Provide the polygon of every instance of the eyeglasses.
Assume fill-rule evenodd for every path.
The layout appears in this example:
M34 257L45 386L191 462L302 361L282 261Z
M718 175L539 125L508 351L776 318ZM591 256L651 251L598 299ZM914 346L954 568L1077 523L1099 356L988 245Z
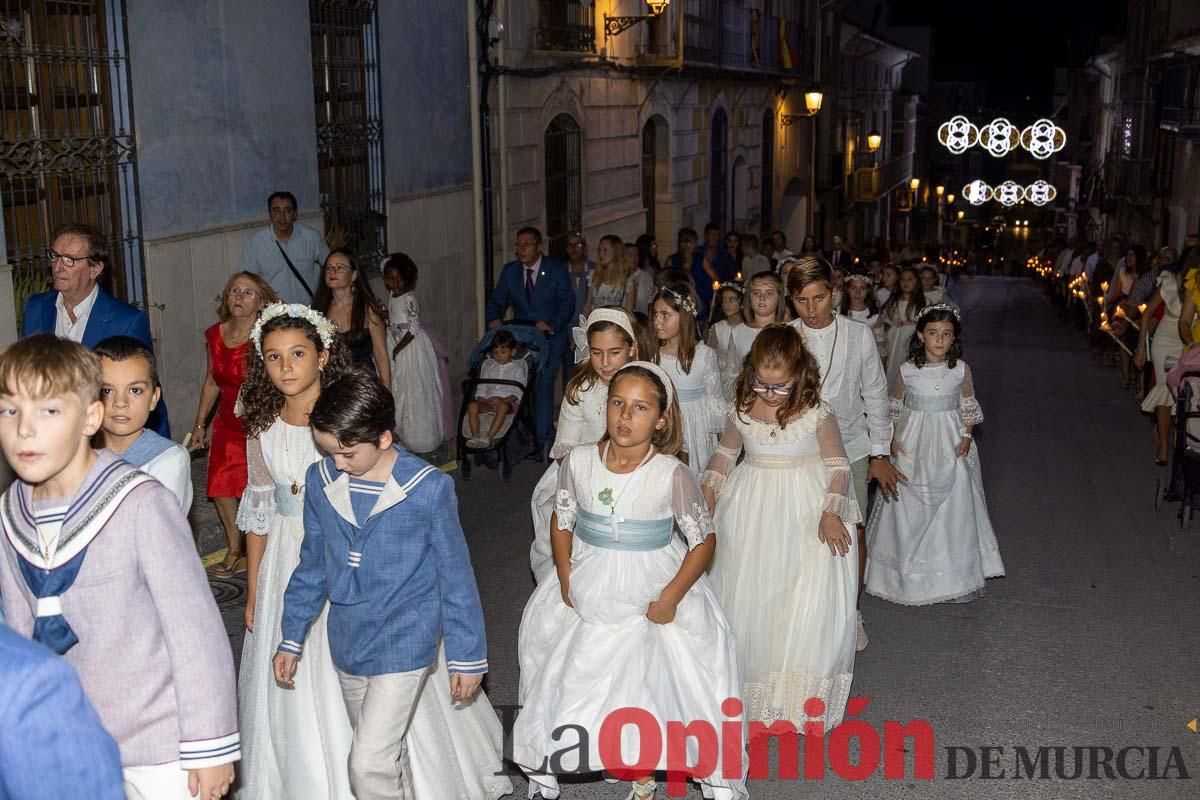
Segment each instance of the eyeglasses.
M228 295L235 298L240 297L250 299L256 299L260 296L257 291L252 289L233 287L228 290Z
M57 253L55 250L49 250L45 255L46 260L50 264L60 261L68 268L73 268L79 262L93 260L91 255L75 257L69 255Z
M795 385L795 381L779 385L768 385L759 381L756 379L752 379L750 385L753 392L761 396L765 396L776 395L782 397L787 397L794 391Z
M352 271L352 267L345 264L329 264L324 267L326 272L339 274Z

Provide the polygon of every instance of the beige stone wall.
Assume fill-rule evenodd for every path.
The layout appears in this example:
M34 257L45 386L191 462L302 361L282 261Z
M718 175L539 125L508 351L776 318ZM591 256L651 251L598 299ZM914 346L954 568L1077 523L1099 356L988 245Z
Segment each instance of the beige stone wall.
M200 388L206 371L206 349L202 332L217 321L216 310L220 294L229 276L241 269L243 247L247 238L268 224L266 218L242 224L202 230L186 234L144 241L147 293L152 303L149 313L160 377L170 413L174 438L179 439L187 432L195 418ZM309 212L299 216L299 221L318 230L324 230L321 212Z

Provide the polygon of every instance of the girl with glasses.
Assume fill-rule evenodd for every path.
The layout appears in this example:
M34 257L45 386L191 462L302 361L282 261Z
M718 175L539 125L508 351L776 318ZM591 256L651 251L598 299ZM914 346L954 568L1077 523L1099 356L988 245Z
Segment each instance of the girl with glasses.
M736 637L748 721L788 720L802 730L805 722L822 722L828 730L841 721L851 686L856 643L857 545L854 528L861 518L850 488L851 473L836 418L829 406L820 401L820 370L795 327L775 323L764 329L756 339L738 381L736 403L727 416L724 434L700 481L721 543L713 562L712 582Z

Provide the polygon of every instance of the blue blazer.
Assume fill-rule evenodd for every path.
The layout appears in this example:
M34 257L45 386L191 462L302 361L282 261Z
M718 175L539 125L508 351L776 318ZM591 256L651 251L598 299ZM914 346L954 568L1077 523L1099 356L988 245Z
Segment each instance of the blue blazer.
M81 344L91 349L107 338L118 335L126 335L140 340L153 352L153 346L148 319L144 312L115 298L100 287L88 320ZM56 305L59 291L52 290L31 296L25 303L21 338L43 333L55 334L57 311ZM171 437L166 401L164 397L152 413L147 426L166 439Z
M125 797L119 750L84 694L72 666L42 646L24 638L0 622L0 742L0 800L47 800L71 797L82 797L121 800Z
M524 265L518 261L512 261L505 265L496 286L486 304L486 321L500 320L511 303L515 319L542 320L551 325L553 337L562 337L569 333L574 310L575 296L568 273L568 266L562 262L542 256L540 267L534 288L533 302L529 303L526 296L524 278Z
M364 524L360 527L351 501L349 475L338 471L331 456L309 467L305 480L304 537L299 560L285 591L279 651L301 656L307 630L328 598L328 640L333 663L342 671L359 677L411 671L435 663L439 644L443 640L449 673L478 674L488 672L484 620L467 544L460 525L453 479L397 446L398 457L391 474Z

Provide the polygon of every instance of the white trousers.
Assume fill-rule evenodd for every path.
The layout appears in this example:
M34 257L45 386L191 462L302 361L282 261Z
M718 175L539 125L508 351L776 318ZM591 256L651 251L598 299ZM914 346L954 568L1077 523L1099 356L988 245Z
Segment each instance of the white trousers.
M194 800L188 788L189 773L183 769L180 761L150 766L127 767L123 769L124 789L127 800Z
M351 788L357 800L413 800L411 784L404 766L404 740L429 669L422 668L414 671L366 677L350 675L338 670L338 676L353 731L349 770Z

